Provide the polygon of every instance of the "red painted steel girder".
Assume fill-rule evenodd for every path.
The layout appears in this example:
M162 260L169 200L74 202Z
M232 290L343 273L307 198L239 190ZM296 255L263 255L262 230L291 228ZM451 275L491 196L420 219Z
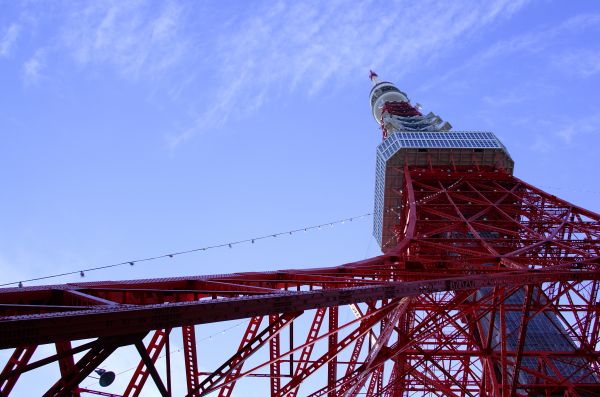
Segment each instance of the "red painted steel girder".
M123 395L125 397L131 396L135 397L139 396L150 374L149 368L145 365L144 360L141 359ZM160 354L166 343L166 339L169 333L162 329L160 329L155 331L147 347L147 352L150 357L153 364L155 364Z
M140 376L153 377L153 384L163 395L171 394L170 377L188 381L190 395L231 395L232 391L267 377L264 387L273 396L317 395L342 396L358 394L396 396L432 392L445 395L553 395L600 396L600 294L600 216L546 193L510 175L483 167L470 169L403 168L402 206L385 210L397 216L395 245L385 246L383 256L330 268L288 270L146 280L115 281L0 289L0 348L13 350L0 375L0 385L4 394L19 386L21 375L48 365L59 365L63 378L47 385L47 395L69 395L90 393L79 383L120 346L135 346L141 361L129 384L144 386ZM246 318L251 319L238 347L213 362L195 353L204 324ZM187 374L163 373L156 366L160 351L168 346L169 330L182 326L187 348L178 360L184 360ZM57 353L39 359L32 354L38 346L55 342ZM547 338L556 338L553 346L544 345L542 329L554 328ZM310 391L305 384L315 378L321 379L320 385ZM209 367L215 368L209 375L197 371ZM152 330L154 337L141 342ZM321 327L327 316L329 327Z

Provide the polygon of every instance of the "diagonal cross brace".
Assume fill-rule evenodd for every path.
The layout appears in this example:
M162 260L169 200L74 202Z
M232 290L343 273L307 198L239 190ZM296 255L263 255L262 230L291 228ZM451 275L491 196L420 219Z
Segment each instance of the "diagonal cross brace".
M192 393L188 393L187 397L198 396L203 396L212 392L218 388L217 383L224 379L246 360L250 356L281 332L280 331L303 312L294 312L281 315L277 321L271 324L250 341L243 349L239 351L199 384L197 388Z

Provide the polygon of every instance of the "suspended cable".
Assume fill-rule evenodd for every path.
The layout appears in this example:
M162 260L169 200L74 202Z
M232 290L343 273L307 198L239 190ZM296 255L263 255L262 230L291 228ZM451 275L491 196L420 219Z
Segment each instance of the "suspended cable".
M206 340L210 340L214 337L225 334L229 331L233 329L238 327L248 320L241 320L235 324L226 328L224 328L212 334L200 339L197 339L197 343ZM168 355L170 356L176 353L179 353L183 351L183 348L176 346L177 348L168 352L165 352L156 359L158 360L167 356ZM117 377L118 376L131 371L137 368L137 365L132 367L128 368L116 373ZM86 388L93 386L96 383L91 383L83 387ZM171 337L167 333L166 338Z
M563 191L579 193L583 193L600 194L600 191L589 190L587 189L583 189L568 187L551 186L545 185L535 185L539 188L546 189L554 189Z
M249 238L242 240L235 241L181 251L174 252L148 257L133 260L129 260L117 263L60 273L44 276L1 284L0 287L15 285L19 287L23 287L23 283L43 280L61 277L78 274L82 277L86 277L84 273L127 265L133 266L138 263L146 262L178 256L213 249L225 247L233 248L234 245L246 243L254 243L259 240L270 238L274 238L283 235L292 235L299 232L306 232L310 230L317 230L323 227L328 226L332 227L336 224L341 224L364 218L372 215L372 213L367 213L362 215L346 218L331 222L310 226L300 228L277 233L273 233L261 236Z

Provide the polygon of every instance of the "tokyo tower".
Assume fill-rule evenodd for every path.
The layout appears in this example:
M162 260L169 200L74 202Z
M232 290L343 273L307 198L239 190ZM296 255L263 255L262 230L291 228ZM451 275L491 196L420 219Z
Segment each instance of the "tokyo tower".
M55 366L57 377L48 381L44 396L104 396L173 395L174 383L185 384L187 396L370 396L581 396L600 396L600 216L547 193L513 176L514 163L506 148L492 132L454 130L435 113L423 114L400 89L371 72L370 104L375 119L382 129L383 140L377 148L373 233L383 252L378 257L331 267L139 280L76 283L0 289L0 349L10 349L9 359L0 366L0 396L19 393L20 380L48 366ZM243 332L220 349L221 357L206 357L206 324L242 319ZM139 363L131 373L115 375L127 379L123 391L110 388L115 376L103 363L121 347L135 355ZM88 376L99 375L101 389L84 387ZM171 344L175 338L182 343L182 352L174 355Z

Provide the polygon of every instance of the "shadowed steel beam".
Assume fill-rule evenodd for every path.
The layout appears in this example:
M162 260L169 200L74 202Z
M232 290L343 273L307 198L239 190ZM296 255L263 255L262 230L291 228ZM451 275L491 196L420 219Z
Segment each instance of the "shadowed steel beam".
M61 396L68 396L78 386L80 382L96 369L103 361L115 351L118 347L131 344L136 342L140 339L140 335L124 335L126 336L99 339L93 346L71 369L68 373L62 376L44 395L44 397Z
M336 397L337 395L334 385L337 379L337 356L336 352L338 341L338 335L337 331L338 327L338 307L329 307L329 330L330 334L328 338L328 352L331 358L327 365L328 377L328 384L330 391L328 394L329 397Z
M145 361L141 359L123 395L124 397L128 397L130 396L135 397L139 396L150 373L150 369L145 365ZM146 349L151 360L154 364L157 360L163 348L168 337L168 331L160 329L160 330L155 331Z
M62 378L63 377L67 376L73 369L75 365L74 360L74 354L68 354L72 349L71 343L69 341L65 342L62 342L57 342L55 345L57 354L61 354L62 357L59 360L59 366ZM72 397L79 397L80 395L79 391L76 389L72 391Z
M481 274L416 281L398 282L388 282L378 285L303 292L289 292L240 298L141 306L125 305L106 306L102 308L62 313L52 316L46 314L0 318L0 348L6 348L18 345L50 343L55 340L70 340L135 333L153 329L178 327L184 324L199 324L239 319L260 315L266 315L289 310L307 310L325 306L339 306L353 303L418 295L424 292L456 290L501 286L509 286L515 283L537 283L549 281L592 280L600 280L600 270L582 271L561 270L540 271L525 270L501 272L497 274Z
M152 359L149 355L142 341L138 341L134 344L141 358L149 372L152 378L162 397L168 397L168 393L155 367Z
M29 346L27 347L20 347L14 350L13 354L9 358L3 370L0 374L0 395L5 396L9 395L12 389L18 380L21 372L15 372L26 366L38 346Z

